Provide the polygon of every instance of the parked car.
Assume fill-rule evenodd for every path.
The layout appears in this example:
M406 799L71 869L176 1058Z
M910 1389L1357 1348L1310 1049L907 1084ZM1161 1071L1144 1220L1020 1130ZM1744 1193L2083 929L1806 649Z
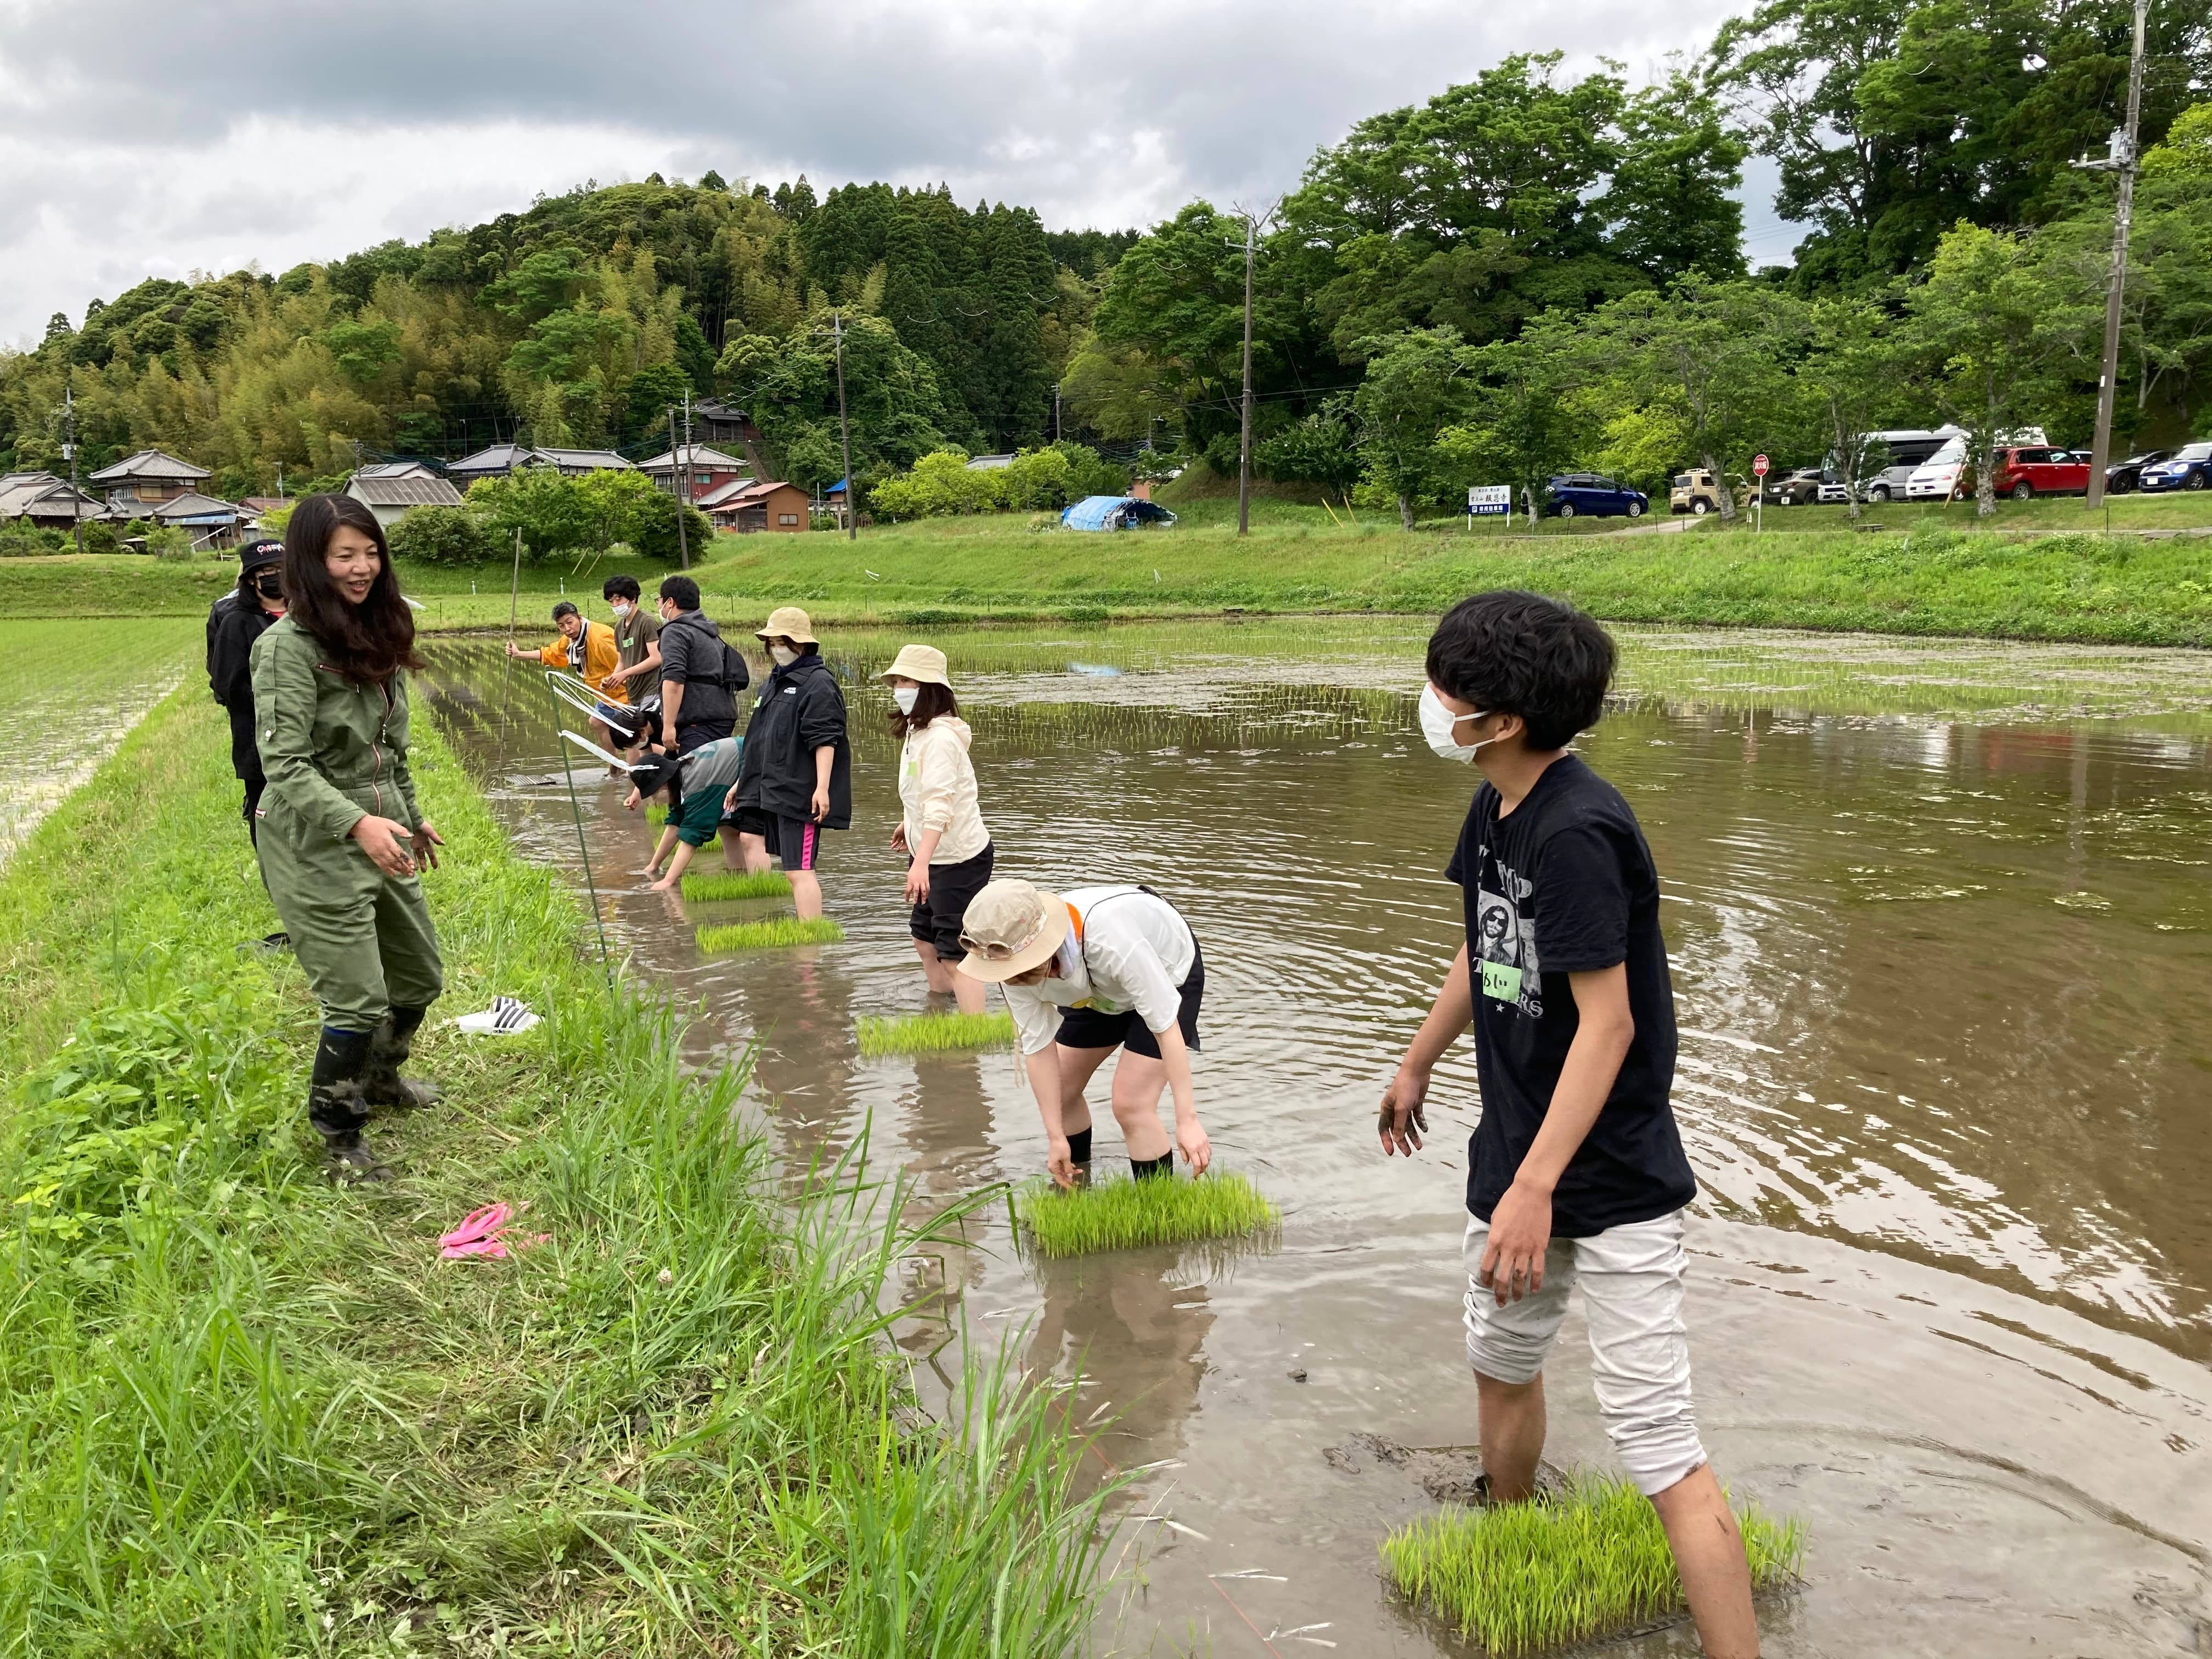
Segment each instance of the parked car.
M1761 495L1766 504L1784 507L1811 504L1819 499L1821 482L1820 468L1805 468L1769 476Z
M2130 493L2138 488L2141 472L2145 466L2171 459L2176 452L2170 449L2157 449L2130 456L2107 467L2106 486L2109 492L2116 494Z
M1995 492L2022 501L2039 495L2087 494L2091 465L2086 454L2036 446L2000 447L1994 456L1993 484ZM1972 471L1968 469L1968 481L1971 485Z
M1625 488L1608 477L1589 474L1555 476L1547 481L1547 511L1566 520L1578 515L1641 517L1648 507L1648 497L1641 492Z
M1964 434L1949 439L1924 462L1910 471L1902 494L1906 500L1948 500L1970 488L1962 479L1962 472L1971 476L1966 467L1966 441Z
M1668 500L1671 513L1688 513L1701 516L1719 510L1719 483L1713 472L1698 468L1671 477ZM1729 483L1738 505L1748 504L1749 494L1747 481L1740 475L1731 475Z
M2169 459L2142 468L2139 477L2139 489L2145 493L2179 490L2202 490L2212 486L2212 441L2199 441L2184 447Z
M1953 440L1961 435L1961 428L1948 426L1934 430L1918 429L1885 430L1866 434L1862 440L1856 474L1860 500L1876 503L1905 499L1911 474ZM1843 471L1838 457L1832 453L1824 466L1824 472L1832 476ZM1844 500L1839 483L1834 500Z
M1819 485L1816 499L1820 505L1846 505L1850 499L1850 491L1840 480L1824 477Z

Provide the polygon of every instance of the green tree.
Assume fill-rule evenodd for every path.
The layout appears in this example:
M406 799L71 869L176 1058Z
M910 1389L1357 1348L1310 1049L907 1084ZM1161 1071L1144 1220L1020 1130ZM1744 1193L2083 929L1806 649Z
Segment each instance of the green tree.
M1696 271L1716 280L1743 274L1742 207L1736 198L1749 146L1726 126L1718 100L1698 74L1677 66L1665 80L1628 96L1619 116L1619 157L1593 209L1612 226L1611 252L1661 286Z
M1436 465L1457 486L1507 484L1532 506L1541 501L1548 478L1573 467L1589 441L1587 405L1581 400L1594 374L1578 315L1555 313L1540 319L1516 339L1488 343L1464 354L1469 379L1465 414L1438 434Z
M782 477L809 486L830 483L842 473L832 317L818 313L785 339L744 336L726 346L716 368L718 387L751 414ZM902 342L891 325L878 316L844 314L844 378L857 488L961 439L975 435L957 410L949 406L931 366Z
M1899 422L1912 366L1912 342L1888 306L1860 295L1840 294L1824 296L1812 303L1806 315L1807 350L1795 369L1794 386L1813 427L1820 433L1834 460L1837 480L1845 487L1848 515L1855 522L1860 518L1859 471L1869 433Z
M443 566L471 566L495 559L501 550L500 542L478 511L468 506L441 507L419 507L404 514L386 536L394 557L420 563Z
M1437 447L1438 434L1462 410L1467 366L1458 331L1447 326L1407 330L1368 349L1366 371L1352 402L1360 424L1360 447L1367 477L1373 485L1395 499L1403 528L1410 532L1415 526L1414 503L1431 500L1441 483Z

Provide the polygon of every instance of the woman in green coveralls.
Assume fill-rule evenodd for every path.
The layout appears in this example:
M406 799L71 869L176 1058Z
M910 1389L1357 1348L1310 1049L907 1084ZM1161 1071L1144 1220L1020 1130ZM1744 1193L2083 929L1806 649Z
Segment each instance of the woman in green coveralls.
M397 584L382 528L366 507L349 497L325 493L302 498L289 520L282 570L288 613L255 641L251 656L258 746L267 783L259 805L258 860L269 891L323 1011L308 1102L308 1120L323 1138L334 1178L385 1181L391 1174L362 1140L372 1106L413 1108L435 1103L434 1087L399 1076L414 1035L444 986L437 940L419 882L418 864L435 867L441 837L418 813L408 762L407 669L421 669L410 611Z

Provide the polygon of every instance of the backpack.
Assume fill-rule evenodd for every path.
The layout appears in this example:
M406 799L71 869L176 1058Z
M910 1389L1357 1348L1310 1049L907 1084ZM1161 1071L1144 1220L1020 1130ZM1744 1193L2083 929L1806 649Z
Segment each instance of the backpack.
M211 695L220 701L215 682L215 653L217 636L224 613L237 601L239 595L234 586L217 598L210 607L206 622L206 658L205 665Z

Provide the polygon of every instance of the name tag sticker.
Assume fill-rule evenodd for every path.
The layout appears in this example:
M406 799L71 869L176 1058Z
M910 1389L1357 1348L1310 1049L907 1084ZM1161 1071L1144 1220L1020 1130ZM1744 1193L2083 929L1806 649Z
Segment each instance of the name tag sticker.
M1511 1002L1518 1000L1523 971L1516 966L1486 960L1481 963L1483 994L1498 1000Z

